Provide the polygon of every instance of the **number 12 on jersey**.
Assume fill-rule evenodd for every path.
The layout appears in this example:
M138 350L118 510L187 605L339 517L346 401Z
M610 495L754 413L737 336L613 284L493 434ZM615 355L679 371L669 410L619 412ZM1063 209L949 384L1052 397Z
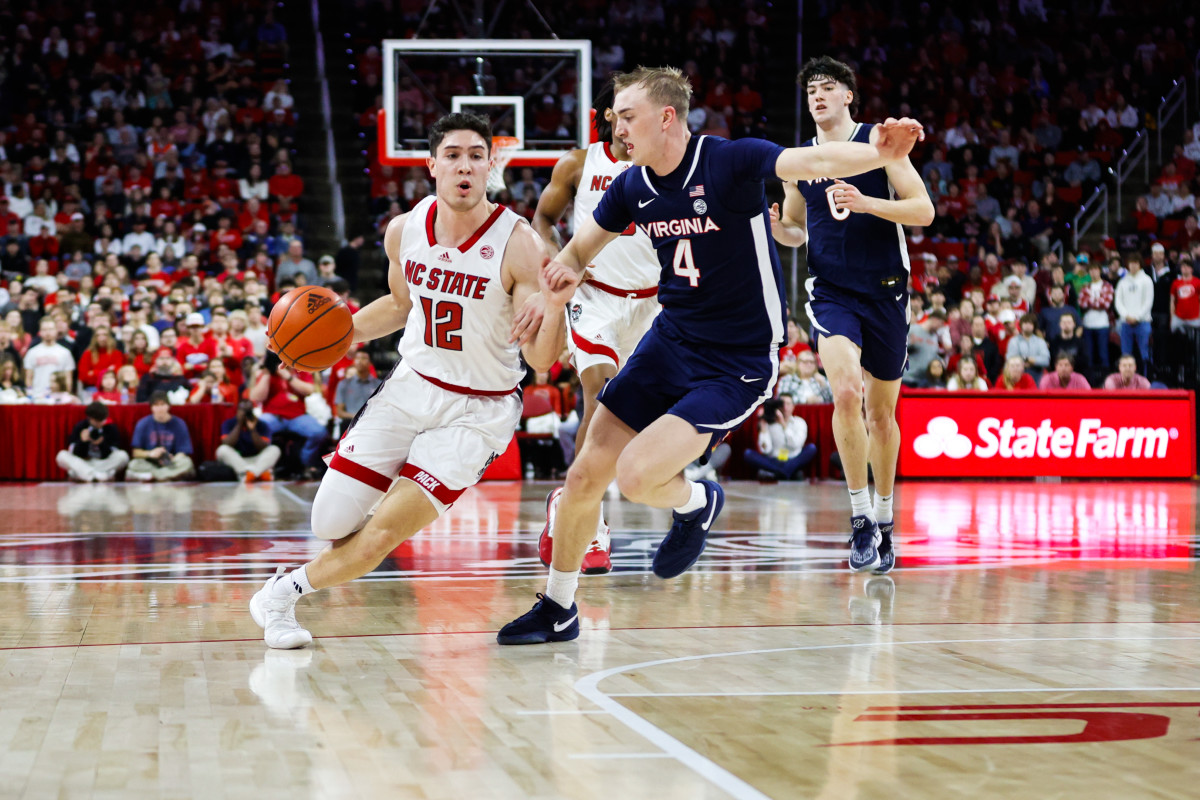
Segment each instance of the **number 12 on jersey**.
M462 335L455 332L461 330L463 322L463 308L459 303L446 300L439 301L435 304L431 298L421 296L420 300L425 318L424 342L426 346L455 351L463 351Z
M678 239L673 261L674 274L688 279L690 287L698 287L700 272L695 265L692 250L692 243L689 238Z

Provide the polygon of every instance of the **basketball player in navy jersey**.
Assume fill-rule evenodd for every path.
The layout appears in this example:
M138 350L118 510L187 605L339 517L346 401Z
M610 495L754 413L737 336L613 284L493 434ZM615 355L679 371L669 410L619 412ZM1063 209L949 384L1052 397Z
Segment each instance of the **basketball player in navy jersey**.
M599 251L633 222L651 238L661 267L659 297L663 309L622 370L605 386L581 452L569 471L555 522L553 559L546 592L528 613L505 626L497 636L500 644L525 644L567 640L578 636L574 598L581 561L596 528L601 498L614 476L627 499L674 511L672 528L655 553L652 570L662 579L680 575L698 559L724 498L717 482L685 480L682 469L711 449L773 393L778 373L778 349L785 339L785 298L780 262L771 236L764 181L780 179L791 181L858 174L904 158L921 135L921 125L911 120L888 120L872 143L838 143L819 148L785 148L756 138L732 141L710 136L692 137L686 126L691 90L680 70L672 68L643 68L615 77L614 130L636 165L613 180L591 219L584 221L569 244L543 269L541 281L552 293L580 285L585 268ZM521 340L541 323L535 306L514 317L514 335Z
M808 241L808 315L834 398L834 432L852 503L850 571L890 572L896 564L892 498L901 435L894 416L907 354L909 262L902 225L929 225L935 210L920 176L907 157L843 181L829 176L786 184L783 208L772 228L775 240L794 247ZM827 56L805 63L798 80L806 89L808 108L817 126L817 136L801 146L818 152L837 142L875 142L881 133L878 125L855 123L853 116L859 101L854 73L848 66ZM868 462L874 470L875 502L872 508L868 486Z
M583 388L584 413L576 434L577 453L596 409L598 393L628 359L659 311L657 289L659 266L652 243L644 233L631 226L623 235L603 249L589 266L586 280L575 293L567 313L568 348ZM555 165L550 183L540 196L532 223L552 255L563 248L556 226L573 200L573 220L575 229L591 216L613 179L634 166L621 143L613 139L611 122L613 93L611 83L596 96L593 107L598 141L583 149L569 151ZM611 536L602 512L597 532L585 555L582 567L583 574L604 574L611 571ZM563 487L555 487L547 497L547 522L539 541L539 557L548 568L552 563L553 523Z

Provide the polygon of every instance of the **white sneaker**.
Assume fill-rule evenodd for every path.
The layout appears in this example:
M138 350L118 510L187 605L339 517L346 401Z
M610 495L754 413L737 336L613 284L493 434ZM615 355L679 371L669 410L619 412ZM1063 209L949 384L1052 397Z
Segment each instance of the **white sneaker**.
M293 649L303 647L312 642L312 635L300 626L295 617L295 607L300 595L291 593L282 597L273 592L274 585L285 576L285 567L279 567L276 572L252 598L249 605L250 612L255 622L264 629L264 640L269 647L276 649Z

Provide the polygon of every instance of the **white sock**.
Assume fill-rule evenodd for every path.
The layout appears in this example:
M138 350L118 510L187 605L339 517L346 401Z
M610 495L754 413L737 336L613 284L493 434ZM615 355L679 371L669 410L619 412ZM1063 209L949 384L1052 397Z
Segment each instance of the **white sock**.
M849 490L849 493L852 506L852 516L872 515L870 492L868 486L858 490Z
M560 571L550 567L545 595L567 610L574 604L574 596L578 585L579 577L578 570L570 572Z
M303 595L315 591L308 578L305 565L293 571L275 583L273 588L277 594L286 594Z
M700 483L692 481L688 481L691 491L691 496L689 500L681 506L674 508L677 513L684 514L692 512L703 508L707 502L707 497L704 485Z
M884 496L877 493L874 502L874 513L877 521L881 523L890 523L893 519L893 508L892 510L893 495Z

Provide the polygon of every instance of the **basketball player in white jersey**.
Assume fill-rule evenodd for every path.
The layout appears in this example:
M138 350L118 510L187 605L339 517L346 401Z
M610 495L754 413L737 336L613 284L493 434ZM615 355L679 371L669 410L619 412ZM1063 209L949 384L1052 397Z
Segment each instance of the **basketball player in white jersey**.
M250 609L271 648L290 649L307 645L313 638L295 619L295 604L304 594L348 582L372 571L400 544L443 514L464 490L477 482L490 462L509 445L523 408L516 388L525 371L520 360L521 353L533 370L548 370L564 348L564 307L572 292L539 291L538 275L547 258L540 239L521 217L486 200L484 191L491 162L491 125L481 116L455 113L442 118L431 127L429 167L437 192L389 223L384 237L390 292L354 314L354 342L368 341L405 329L400 345L401 361L360 412L339 443L314 500L311 519L314 535L334 543L309 563L286 575L282 567L251 600ZM519 341L510 339L515 307L545 314L536 330Z
M580 451L597 405L597 395L632 353L660 310L657 296L660 267L649 237L634 225L601 252L588 267L585 280L567 306L568 349L584 390L584 414L576 435L576 452ZM574 198L573 223L576 230L592 215L612 180L633 165L622 143L613 139L610 119L612 94L611 84L595 98L595 125L600 140L585 149L571 150L556 163L550 183L540 196L533 222L534 229L542 236L552 257L564 247L555 227ZM602 507L597 534L584 557L581 571L586 574L604 574L611 571L611 540ZM547 497L547 521L539 542L539 557L548 568L552 560L553 521L562 487L555 488Z

